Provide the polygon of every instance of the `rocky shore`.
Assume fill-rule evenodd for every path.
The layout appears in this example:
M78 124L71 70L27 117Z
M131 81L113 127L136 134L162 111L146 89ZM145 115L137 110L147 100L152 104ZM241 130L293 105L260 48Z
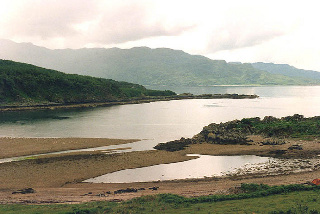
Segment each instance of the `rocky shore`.
M317 154L317 150L305 152L303 146L298 142L308 138L311 146L313 141L317 141L320 134L320 117L305 118L303 115L295 114L296 115L280 118L276 118L271 116L267 116L262 119L257 117L253 118L245 118L241 120L235 120L218 124L212 123L204 127L201 132L195 135L191 138L182 138L179 140L170 141L165 143L161 143L154 147L156 150L177 151L184 150L191 145L200 144L236 145L249 145L272 146L274 147L279 146L277 150L270 151L262 155L277 157L294 157L297 155L307 155L307 157ZM295 144L290 144L289 141L296 142Z

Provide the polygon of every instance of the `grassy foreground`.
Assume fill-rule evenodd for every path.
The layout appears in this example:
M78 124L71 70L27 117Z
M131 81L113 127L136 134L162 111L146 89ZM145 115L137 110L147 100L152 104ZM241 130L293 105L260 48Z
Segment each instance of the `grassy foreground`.
M24 205L14 204L0 205L0 213L66 213L147 213L268 213L272 214L289 213L294 213L313 214L320 213L320 188L316 186L297 185L275 186L271 187L266 185L250 184L244 184L238 189L241 193L229 195L213 195L190 198L186 198L181 196L170 194L163 194L152 196L145 196L128 201L119 203L113 202L93 202L89 203L68 205L69 204L39 205Z

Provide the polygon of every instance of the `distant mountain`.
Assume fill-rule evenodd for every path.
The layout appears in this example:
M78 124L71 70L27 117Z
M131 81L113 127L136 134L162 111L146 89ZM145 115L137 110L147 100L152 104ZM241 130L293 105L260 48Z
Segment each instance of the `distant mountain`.
M69 49L52 50L36 46L29 43L17 43L7 40L0 40L0 58L24 62L69 73L73 73L105 78L136 83L144 85L196 86L203 85L299 85L320 84L320 80L297 77L286 76L281 74L275 74L255 68L251 64L245 63L227 63L222 60L212 60L203 56L189 54L179 50L174 50L165 48L153 49L145 47L140 47L129 49L120 49L116 48L106 49L102 48L80 49L75 50Z
M169 91L163 91L149 90L140 85L124 82L117 82L117 81L73 74L67 74L53 70L46 69L28 64L5 60L0 60L0 104L3 105L14 103L29 105L48 103L57 103L61 104L72 103L95 102L114 101L126 99L134 97L170 95L174 95L176 93Z
M268 63L259 62L255 63L251 63L253 67L261 70L266 71L273 74L278 74L293 77L300 77L305 78L316 79L320 80L320 72L310 70L298 69L294 67L287 64L280 64Z

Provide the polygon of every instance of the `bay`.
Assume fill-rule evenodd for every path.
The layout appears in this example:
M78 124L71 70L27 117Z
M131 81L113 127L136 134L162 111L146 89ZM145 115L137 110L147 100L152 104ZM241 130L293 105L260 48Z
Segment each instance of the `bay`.
M191 137L201 131L203 127L213 122L218 123L248 117L262 117L270 115L280 117L296 114L301 114L308 117L313 116L320 115L320 86L250 87L234 87L192 87L180 89L186 91L196 94L200 93L224 93L255 94L261 96L257 99L242 99L238 100L226 99L211 99L163 101L150 103L115 106L89 109L73 110L56 110L25 112L12 112L0 113L0 136L19 137L83 137L106 138L144 139L145 140L129 145L136 150L143 150L150 149L158 143L178 139L182 137Z
M320 86L283 86L271 87L227 86L212 87L196 87L168 88L178 93L189 92L194 94L221 93L256 94L261 96L257 99L242 99L238 100L226 99L211 99L187 100L165 101L149 103L74 110L55 110L20 112L8 112L0 113L0 136L5 137L80 137L134 139L144 139L135 143L98 148L102 150L129 147L126 151L132 151L149 150L159 143L178 139L182 137L191 137L201 131L203 127L213 122L218 123L248 117L262 117L271 115L278 117L282 117L295 114L301 114L307 117L320 115ZM226 172L230 169L229 161L222 158L218 161L212 156L201 156L197 159L178 163L166 164L145 168L120 171L115 173L115 178L125 177L123 182L133 182L125 180L126 177L136 178L140 182L142 176L149 180L160 180L203 177ZM234 159L241 158L233 162L255 164L265 160L255 156L250 158L238 156ZM170 173L185 168L193 171L182 170L186 173ZM98 178L93 178L93 182L106 182ZM156 177L148 178L146 174L154 174ZM116 173L128 173L127 177ZM122 182L116 179L108 182ZM221 163L219 167L212 163ZM200 170L197 166L202 166Z

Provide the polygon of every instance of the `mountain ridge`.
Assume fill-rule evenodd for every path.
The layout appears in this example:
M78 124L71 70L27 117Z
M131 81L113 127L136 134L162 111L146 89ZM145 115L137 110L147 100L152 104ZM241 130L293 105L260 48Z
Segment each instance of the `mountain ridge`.
M201 55L192 55L181 50L176 50L168 48L160 48L152 49L148 47L134 47L130 49L110 48L111 49L99 48L61 49L53 50L33 45L29 43L17 43L10 41L0 40L1 49L0 58L2 58L29 63L39 66L56 70L68 73L73 73L123 81L146 85L193 86L226 85L320 85L320 79L313 79L302 77L289 76L260 69L255 68L254 64L246 63L236 64L228 63L224 60L213 60Z
M320 72L311 70L300 69L295 67L288 64L267 63L263 62L257 62L255 63L251 63L255 68L272 73L273 74L280 74L288 76L297 77L303 77L320 79Z

